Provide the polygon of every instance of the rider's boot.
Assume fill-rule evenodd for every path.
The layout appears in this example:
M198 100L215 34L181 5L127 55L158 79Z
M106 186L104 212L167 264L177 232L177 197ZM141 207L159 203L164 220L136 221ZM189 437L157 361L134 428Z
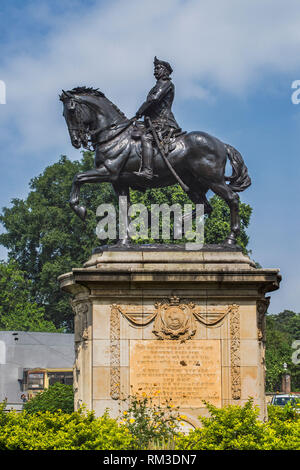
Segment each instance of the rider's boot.
M140 171L136 172L134 172L135 175L151 180L153 177L153 151L152 144L148 141L146 145L144 144L142 148L142 166Z

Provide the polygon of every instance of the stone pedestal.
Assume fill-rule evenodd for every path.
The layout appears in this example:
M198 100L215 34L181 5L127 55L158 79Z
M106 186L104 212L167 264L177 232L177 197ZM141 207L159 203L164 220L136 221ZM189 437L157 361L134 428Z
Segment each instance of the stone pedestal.
M84 403L99 416L109 407L111 416L117 416L125 405L120 399L136 392L155 395L157 401L172 398L173 404L178 405L190 424L198 425L198 416L207 414L203 399L219 406L230 404L243 404L250 396L259 405L262 419L265 415L264 316L269 303L266 293L278 289L280 278L279 269L256 269L254 263L238 249L233 250L206 248L197 252L176 249L154 250L140 247L135 250L114 250L97 253L82 267L60 276L59 281L62 289L72 295L72 304L75 314L75 338L76 360L74 368L75 398L76 408Z

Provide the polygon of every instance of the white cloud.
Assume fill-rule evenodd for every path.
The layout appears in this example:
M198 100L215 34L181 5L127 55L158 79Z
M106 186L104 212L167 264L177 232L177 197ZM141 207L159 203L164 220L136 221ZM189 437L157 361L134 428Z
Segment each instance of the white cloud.
M57 99L59 90L81 84L97 86L103 91L129 115L133 114L153 82L152 71L152 61L154 55L170 61L174 67L174 81L176 85L178 101L188 98L200 99L209 97L215 88L233 93L244 93L263 73L297 71L300 42L300 5L298 1L254 0L246 3L239 0L192 0L188 1L172 0L157 1L137 0L122 1L106 2L86 10L85 15L54 18L46 9L48 24L58 22L43 42L32 49L32 54L14 55L1 72L7 84L8 104L5 112L1 113L2 127L6 120L13 121L20 134L23 152L65 147L66 131L61 119L61 106ZM37 19L46 16L42 8L36 15Z
M289 73L293 80L300 79L299 62L300 38L300 0L252 0L247 2L239 0L115 0L96 3L94 7L80 8L80 15L76 14L76 5L83 4L78 0L65 0L68 10L58 15L44 4L36 9L30 3L27 12L45 33L38 43L29 36L17 44L9 43L2 48L0 79L5 81L7 89L7 105L0 105L0 154L5 162L5 177L1 182L0 192L9 187L10 194L19 196L28 189L24 182L57 159L60 152L79 159L79 152L71 147L58 96L61 90L83 85L98 87L131 118L154 82L152 74L153 55L169 61L174 69L174 81L176 88L176 109L186 100L214 99L215 91L245 96L254 87L265 79ZM252 240L261 239L262 257L265 250L265 239L256 234ZM270 257L279 248L269 248ZM285 295L293 295L290 288ZM180 124L180 114L177 118Z

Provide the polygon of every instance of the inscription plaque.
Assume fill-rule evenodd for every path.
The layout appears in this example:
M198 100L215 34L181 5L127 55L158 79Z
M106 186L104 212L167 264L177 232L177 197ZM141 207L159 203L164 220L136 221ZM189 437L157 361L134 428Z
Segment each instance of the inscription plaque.
M166 399L172 399L172 405L186 408L191 407L204 407L202 400L206 400L216 406L221 406L221 352L219 340L194 340L183 343L172 340L131 340L130 345L130 377L131 393L145 393L149 396L156 397L152 400L163 402Z

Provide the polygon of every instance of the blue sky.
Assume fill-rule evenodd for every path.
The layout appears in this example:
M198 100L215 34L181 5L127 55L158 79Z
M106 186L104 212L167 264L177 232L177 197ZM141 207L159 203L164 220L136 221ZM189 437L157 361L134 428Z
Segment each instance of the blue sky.
M169 61L174 69L173 77L176 93L173 109L178 122L186 130L203 130L234 146L242 153L252 178L252 186L241 195L241 200L253 206L253 215L249 230L252 258L267 268L280 268L283 278L280 290L272 294L270 312L275 313L285 308L300 312L300 259L299 248L300 106L291 102L291 83L300 78L300 3L296 0L249 0L245 2L238 0L116 0L105 1L85 0L31 0L2 0L0 4L0 80L6 81L7 103L0 106L0 151L2 171L0 190L1 207L7 206L14 197L27 197L29 179L40 174L46 166L55 162L62 153L75 160L81 156L70 144L58 96L61 89L70 89L78 85L97 86L131 118L153 84L152 65L154 55Z

